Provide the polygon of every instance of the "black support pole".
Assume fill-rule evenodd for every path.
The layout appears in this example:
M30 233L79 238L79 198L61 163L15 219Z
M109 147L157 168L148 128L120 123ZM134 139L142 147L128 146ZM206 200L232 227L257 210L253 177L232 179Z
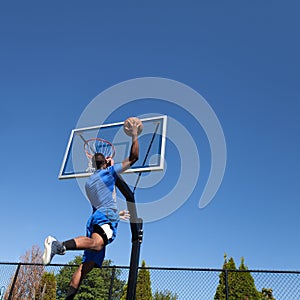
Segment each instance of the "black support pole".
M115 278L116 269L117 268L113 267L111 277L111 279L109 291L108 300L112 300L113 290L113 289Z
M117 187L124 196L126 198L128 211L130 212L130 223L132 238L132 247L131 254L129 275L128 277L127 296L126 300L135 300L136 292L136 287L138 271L140 254L140 247L142 242L143 232L143 220L137 217L137 213L136 208L134 194L121 176L119 175L116 182Z

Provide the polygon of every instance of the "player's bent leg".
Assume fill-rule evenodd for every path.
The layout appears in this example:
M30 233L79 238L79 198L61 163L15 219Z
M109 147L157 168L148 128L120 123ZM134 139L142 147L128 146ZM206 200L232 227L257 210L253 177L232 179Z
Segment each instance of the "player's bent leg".
M95 266L96 265L95 262L89 261L91 262L83 262L74 273L71 280L66 300L69 300L74 299L75 296L77 292L82 281L85 277Z
M105 247L109 242L109 241L113 236L113 231L110 225L111 224L105 224L101 225L95 224L93 227L93 232L92 237L93 237L95 233L99 235L102 239Z
M80 236L74 239L73 240L75 245L74 249L79 250L90 250L99 251L101 250L116 237L116 229L113 230L112 226L106 223L101 225L96 224L92 225L91 230L90 228L88 236L84 237L85 236Z
M92 234L91 237L87 237L81 236L75 238L74 240L76 244L76 250L89 250L100 251L104 246L104 242L100 235L96 234Z
M95 232L94 232L91 237L91 238L94 242L94 248L91 250L100 251L106 246L105 239L97 233Z
M71 280L70 285L71 286L77 289L78 289L81 283L84 278L95 266L95 262L89 261L91 262L83 262L74 273Z

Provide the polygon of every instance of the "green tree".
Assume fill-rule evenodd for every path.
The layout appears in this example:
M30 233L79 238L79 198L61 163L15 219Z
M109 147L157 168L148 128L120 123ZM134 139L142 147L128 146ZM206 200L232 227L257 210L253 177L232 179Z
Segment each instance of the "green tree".
M123 286L123 290L122 297L121 296L120 300L126 300L127 296L127 290L128 284L126 284Z
M114 271L114 280L112 292L113 298L117 300L120 299L123 292L124 281L119 279L121 270L117 270L112 268L94 268L86 277L83 281L77 294L75 299L86 300L94 299L101 300L101 299L106 300L108 297L113 273ZM80 264L83 256L76 256L75 259L68 263L68 265L62 268L59 273L56 277L57 281L57 299L64 299L67 293L69 287L69 283L73 274L76 269L76 265ZM112 261L108 260L103 261L103 266L111 266Z
M38 300L52 300L56 299L56 279L54 274L52 273L45 272L42 276L38 289L36 290L35 299Z
M232 256L228 261L226 253L224 256L224 261L222 269L225 270L219 274L219 284L216 291L214 298L216 300L222 300L226 299L226 277L227 275L228 290L230 299L236 299L234 298L235 292L235 287L237 279L236 278L236 272L231 272L227 270L236 270L236 266Z
M246 265L245 266L244 258L242 258L238 271L236 268L233 258L227 259L227 255L225 253L224 259L223 270L219 276L219 284L216 291L214 298L216 300L226 300L226 286L225 281L227 272L228 291L229 295L229 299L250 300L275 300L272 294L272 289L263 288L261 293L256 288L254 280Z
M151 282L150 277L150 271L146 268L146 264L144 260L142 262L142 266L139 270L137 279L136 292L136 300L152 300Z
M178 298L178 297L175 293L174 295L171 291L167 291L167 290L165 291L159 291L161 292L156 291L153 296L153 300L177 300Z
M262 295L262 300L275 300L275 299L273 295L273 290L271 289L263 288L261 293Z
M244 262L244 258L241 258L241 263L239 267L240 272L237 273L237 280L235 286L236 291L235 292L237 299L247 300L250 299L261 299L261 296L260 292L256 289L253 277L252 276Z

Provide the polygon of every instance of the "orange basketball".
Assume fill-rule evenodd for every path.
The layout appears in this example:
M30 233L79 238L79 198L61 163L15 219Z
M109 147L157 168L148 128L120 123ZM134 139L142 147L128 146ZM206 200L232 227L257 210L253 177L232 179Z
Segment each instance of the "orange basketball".
M132 133L135 128L137 128L137 134L140 135L143 129L143 125L140 119L136 117L129 117L129 118L125 120L123 127L124 131L128 136L132 136Z

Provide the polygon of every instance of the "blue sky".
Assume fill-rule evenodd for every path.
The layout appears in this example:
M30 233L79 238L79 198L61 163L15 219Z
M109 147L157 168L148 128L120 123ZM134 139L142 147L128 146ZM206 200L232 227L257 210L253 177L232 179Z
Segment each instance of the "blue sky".
M224 253L234 257L238 265L242 255L250 269L300 269L298 255L300 248L299 233L299 190L298 186L299 152L299 33L298 2L294 1L190 1L183 3L171 1L144 3L137 2L108 4L97 1L82 2L78 1L42 3L38 1L14 1L0 4L0 83L2 143L0 193L1 200L0 235L2 245L0 261L16 262L33 245L43 246L43 239L50 233L62 240L84 234L90 208L75 180L58 181L57 177L69 135L86 107L99 93L123 81L141 77L160 77L178 81L192 88L204 97L217 116L224 132L227 149L227 164L222 184L212 202L202 210L197 207L209 170L209 147L200 128L187 125L201 152L201 173L197 187L188 200L176 211L162 220L145 224L141 256L149 266L200 267L218 268L222 266ZM130 257L130 232L128 224L120 223L118 239L108 248L107 257L118 265L128 265ZM174 147L170 141L166 158L169 170L173 170L155 193L162 194L175 182L177 165L170 152ZM165 108L158 105L156 109L174 116L183 123L189 123L189 117L175 107ZM138 201L151 201L153 191L139 189L136 194ZM54 262L67 262L80 252L72 252L65 256L55 258ZM120 111L111 118L121 118L129 113ZM143 111L139 108L130 108L134 114ZM198 103L194 102L194 109L198 110ZM143 104L144 111L149 106Z

